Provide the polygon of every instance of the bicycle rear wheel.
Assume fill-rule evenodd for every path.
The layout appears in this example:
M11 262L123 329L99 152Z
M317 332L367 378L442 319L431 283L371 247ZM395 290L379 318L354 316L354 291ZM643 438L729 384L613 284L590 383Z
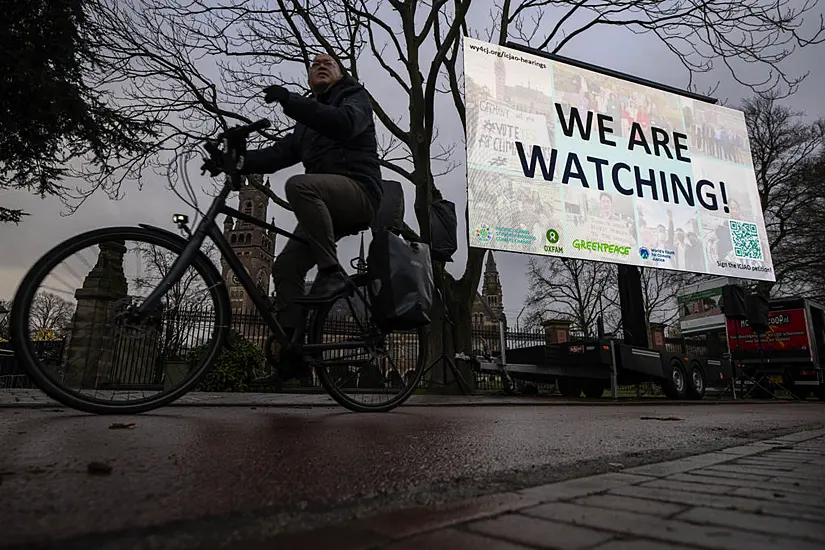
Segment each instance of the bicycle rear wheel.
M86 232L61 243L43 256L28 272L16 293L11 314L12 342L30 377L49 396L68 407L96 414L130 414L144 412L168 404L193 388L221 350L228 334L230 307L223 281L213 264L204 253L198 253L178 283L167 289L159 307L144 319L133 319L126 315L127 307L139 304L155 289L183 249L185 242L174 235L158 230L130 227L112 227Z
M352 297L346 297L315 311L311 320L307 344L315 344L351 341L365 341L366 345L357 349L343 349L320 352L314 356L315 370L321 384L332 398L342 406L355 412L387 412L404 403L416 389L424 369L427 356L427 327L408 331L397 331L385 334L375 325L367 303L357 294ZM362 288L365 297L369 300L366 288Z

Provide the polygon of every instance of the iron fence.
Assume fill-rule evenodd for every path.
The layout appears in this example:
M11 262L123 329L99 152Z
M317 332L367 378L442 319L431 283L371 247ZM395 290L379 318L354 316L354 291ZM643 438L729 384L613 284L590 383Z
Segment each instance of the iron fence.
M151 332L134 337L117 336L112 338L106 361L109 368L102 381L97 379L101 386L111 388L161 388L172 371L189 368L193 363L199 349L207 341L214 327L214 316L210 310L193 309L164 314ZM246 370L248 380L268 374L263 352L269 337L269 329L259 314L255 312L233 312L230 327L235 336L259 349L258 359L240 367ZM0 342L0 387L33 387L18 359L7 352L10 344ZM500 356L501 338L500 329L495 326L474 326L472 333L471 351L473 355ZM541 346L547 343L548 337L544 330L515 330L508 328L504 333L505 351ZM324 342L330 342L355 336L360 326L354 317L342 313L326 322L324 329ZM418 356L417 334L413 332L399 332L392 335L391 349L394 357L402 359ZM35 353L56 363L63 363L70 351L62 340L35 342ZM698 339L666 338L664 347L670 351L697 354L705 354L705 341ZM474 372L474 388L480 392L498 392L508 389L498 374ZM261 388L266 391L320 391L320 383L314 373L306 379L290 381L279 387ZM555 384L519 382L519 390L536 393L556 393ZM639 396L655 394L656 388L648 383L636 386L619 388L622 393ZM338 350L324 353L327 360L346 357L350 360L358 360L351 351ZM573 331L567 339L574 342L592 339L585 334ZM425 379L421 384L427 386L432 379ZM72 373L60 372L61 377Z

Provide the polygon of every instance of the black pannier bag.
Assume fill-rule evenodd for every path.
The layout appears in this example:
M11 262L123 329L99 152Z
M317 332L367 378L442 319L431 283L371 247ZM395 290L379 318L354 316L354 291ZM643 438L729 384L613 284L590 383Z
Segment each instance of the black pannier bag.
M430 220L431 232L431 255L433 260L443 262L451 262L453 254L457 251L458 246L457 239L457 220L454 203L445 199L436 199L431 204Z
M403 330L417 328L428 324L432 321L430 315L433 302L434 284L430 249L425 243L408 241L388 229L379 229L374 232L369 248L367 266L375 308L374 314L378 325L385 330Z

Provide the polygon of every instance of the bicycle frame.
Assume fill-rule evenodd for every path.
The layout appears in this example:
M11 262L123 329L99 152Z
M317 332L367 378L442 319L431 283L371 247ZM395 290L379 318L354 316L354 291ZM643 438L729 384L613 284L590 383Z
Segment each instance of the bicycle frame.
M287 231L226 206L225 202L231 192L240 186L235 183L239 177L235 176L232 183L225 183L218 195L211 204L205 215L191 234L186 246L158 286L136 310L138 316L145 315L156 308L162 297L171 287L179 281L192 262L206 238L211 239L249 296L269 328L275 335L281 344L289 348L295 347L304 352L316 352L362 348L366 345L366 341L353 341L324 344L303 344L304 328L306 324L307 308L303 312L302 321L291 340L270 310L270 305L267 297L257 286L232 250L230 245L215 221L219 214L226 214L259 227L263 227L283 236L305 243L307 241Z

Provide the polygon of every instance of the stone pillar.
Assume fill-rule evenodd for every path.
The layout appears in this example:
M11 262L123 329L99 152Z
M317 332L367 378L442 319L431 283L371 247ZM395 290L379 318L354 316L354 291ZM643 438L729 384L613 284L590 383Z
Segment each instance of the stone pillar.
M651 347L654 349L658 349L663 350L666 348L665 337L665 325L661 323L656 323L650 322L650 335Z
M546 343L549 344L564 343L569 341L570 328L571 322L564 320L549 320L541 323L545 330Z
M112 370L116 342L114 336L118 332L113 326L113 318L118 309L124 305L128 290L128 284L123 272L123 259L127 246L121 241L108 241L100 244L100 250L96 265L87 275L81 288L76 290L77 305L72 322L70 340L67 347L64 383L70 387L95 388Z

